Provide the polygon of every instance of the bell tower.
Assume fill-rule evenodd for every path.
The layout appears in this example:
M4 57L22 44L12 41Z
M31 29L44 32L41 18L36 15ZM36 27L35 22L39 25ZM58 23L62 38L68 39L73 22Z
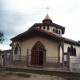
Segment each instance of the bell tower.
M44 31L48 32L52 34L54 34L58 36L63 36L61 35L65 33L65 27L64 27L53 22L51 18L49 16L48 12L49 8L45 8L47 9L47 13L45 17L42 21L42 23L37 23L32 27L38 28Z
M52 21L48 14L47 14L43 20L43 22L42 20L43 24L52 24Z

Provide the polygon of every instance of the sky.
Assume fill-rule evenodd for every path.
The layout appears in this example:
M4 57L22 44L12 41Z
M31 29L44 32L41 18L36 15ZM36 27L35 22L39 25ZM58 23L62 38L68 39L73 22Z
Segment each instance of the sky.
M15 36L27 30L35 23L41 23L45 16L46 16L47 12L46 8L49 7L48 13L53 22L57 24L61 25L65 27L65 34L63 36L77 41L80 40L80 0L0 0L0 31L3 31L4 35L5 42L4 40L3 44L0 44L0 49L3 50L10 49L9 43L10 45L11 41L10 39Z

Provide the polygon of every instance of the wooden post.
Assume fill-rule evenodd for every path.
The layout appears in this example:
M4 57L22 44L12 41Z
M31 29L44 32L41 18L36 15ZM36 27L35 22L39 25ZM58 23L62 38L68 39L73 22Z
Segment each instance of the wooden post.
M44 51L43 54L43 65L45 68L46 64L46 51Z
M19 53L20 51L19 60L21 60L21 47L20 49Z
M12 51L11 49L10 56L10 68L12 65Z
M12 61L14 56L13 55L14 51L13 53L14 47L13 49L14 43L12 41L12 45L11 56L11 61Z
M4 50L3 62L3 66L6 66L6 55Z
M60 63L60 43L58 43L58 63Z
M28 66L28 56L29 50L27 48L27 52L26 61L26 66Z
M70 70L70 53L68 51L68 70Z
M62 66L64 70L64 40L62 43Z

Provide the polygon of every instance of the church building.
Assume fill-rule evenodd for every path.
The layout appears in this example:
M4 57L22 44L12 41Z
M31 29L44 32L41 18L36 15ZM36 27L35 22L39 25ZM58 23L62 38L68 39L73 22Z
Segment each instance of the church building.
M29 67L49 68L53 68L55 66L57 68L62 68L68 70L70 70L75 69L80 70L80 42L69 39L62 36L65 32L65 27L64 27L53 22L51 18L50 18L48 14L47 14L43 20L42 19L42 23L36 23L33 25L26 31L16 36L11 39L12 41L12 60L13 64L16 64L20 66L24 66L22 65Z

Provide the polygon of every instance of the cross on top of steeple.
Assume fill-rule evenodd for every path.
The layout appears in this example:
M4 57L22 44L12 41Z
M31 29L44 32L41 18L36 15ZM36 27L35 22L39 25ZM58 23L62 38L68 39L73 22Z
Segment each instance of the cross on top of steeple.
M45 8L47 9L47 15L48 13L49 7Z
M49 7L45 8L47 9L47 14L43 20L42 22L45 23L52 23L52 21L48 14Z

